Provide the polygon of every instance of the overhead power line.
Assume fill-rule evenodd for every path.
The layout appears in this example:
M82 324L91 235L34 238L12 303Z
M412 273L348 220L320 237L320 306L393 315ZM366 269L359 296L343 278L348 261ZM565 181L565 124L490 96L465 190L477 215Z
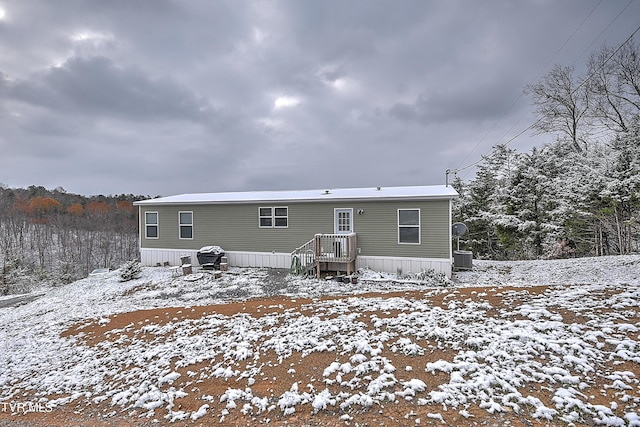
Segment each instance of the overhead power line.
M601 63L600 67L593 71L575 87L571 93L572 95L581 88L597 73L602 70L605 65L618 53L623 46L631 40L640 29L639 25L605 60ZM551 113L547 113L533 122L528 126L501 145L506 146L525 133L535 127ZM456 174L477 165L483 161L482 155L481 158L475 162L463 167L459 167L453 170L447 169L446 174L448 183L448 175L452 173ZM625 7L612 21L606 28L609 28L611 25L634 0L631 0ZM489 152L491 153L495 151L495 147ZM555 108L551 110L551 112L555 111ZM601 33L596 39L600 37Z
M602 2L604 0L600 0L583 19L549 60L538 72L533 80L536 81L558 55L594 12ZM523 92L521 92L502 114L485 133L476 144L461 161L460 161L456 170L460 170L460 165L464 164L468 158L497 126L507 114L517 103L523 97ZM513 127L507 131L507 133L511 131Z

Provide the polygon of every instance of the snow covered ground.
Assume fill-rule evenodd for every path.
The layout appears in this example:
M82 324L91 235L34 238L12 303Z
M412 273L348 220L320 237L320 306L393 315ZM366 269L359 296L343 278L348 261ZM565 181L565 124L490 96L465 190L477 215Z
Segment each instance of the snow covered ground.
M498 262L474 261L474 271L456 273L452 281L440 281L426 275L396 276L363 271L358 284L302 278L262 269L233 269L218 280L206 271L174 278L167 268L144 268L142 278L120 283L118 271L38 292L44 296L19 306L0 308L0 414L16 402L38 403L53 410L83 401L100 409L99 417L107 419L124 412L163 423L203 420L219 423L239 412L262 421L278 416L291 416L302 411L338 413L336 420L346 425L357 425L353 411L408 401L416 406L410 423L451 423L451 414L464 418L478 416L473 407L489 413L528 413L533 419L589 425L640 426L640 255L548 261ZM262 313L207 313L188 317L193 307L275 296L300 299L296 307L265 306ZM121 313L169 307L184 308L171 312L174 317L160 321L158 313L138 323L115 326ZM326 354L316 376L300 380L296 375L305 359ZM207 394L204 384L212 380L226 381L226 390L220 395ZM281 378L265 378L274 363L287 368ZM196 407L177 403L188 397L198 402ZM545 288L528 292L539 284ZM389 294L371 296L370 291Z

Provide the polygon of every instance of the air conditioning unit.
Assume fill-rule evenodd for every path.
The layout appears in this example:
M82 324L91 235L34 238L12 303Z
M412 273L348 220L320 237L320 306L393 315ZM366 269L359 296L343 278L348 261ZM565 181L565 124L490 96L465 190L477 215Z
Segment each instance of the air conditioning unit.
M454 262L453 265L454 271L467 270L472 270L472 265L473 255L471 251L466 251L456 250L453 254L453 258Z

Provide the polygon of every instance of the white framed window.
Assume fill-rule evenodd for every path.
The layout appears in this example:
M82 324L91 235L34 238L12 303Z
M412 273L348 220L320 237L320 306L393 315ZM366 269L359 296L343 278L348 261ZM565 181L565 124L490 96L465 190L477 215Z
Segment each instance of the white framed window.
M421 244L420 209L398 209L398 244Z
M193 239L193 211L181 211L178 213L179 221L179 239Z
M259 219L259 228L288 228L288 207L258 207Z
M259 207L259 228L273 228L273 207Z
M145 212L145 238L150 239L159 239L159 225L158 212Z
M334 234L348 234L353 232L353 208L334 208Z

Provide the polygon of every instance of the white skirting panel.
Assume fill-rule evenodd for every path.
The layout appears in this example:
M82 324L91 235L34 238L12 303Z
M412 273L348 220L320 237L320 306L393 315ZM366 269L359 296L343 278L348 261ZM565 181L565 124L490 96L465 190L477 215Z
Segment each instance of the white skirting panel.
M450 277L452 273L452 261L448 259L424 258L367 256L359 256L356 261L356 268L370 268L371 270L390 273L396 273L400 267L404 274L432 270ZM241 267L266 267L284 269L290 268L291 262L291 255L287 253L241 252L234 251L225 253L230 266ZM191 256L191 262L194 266L198 266L197 255L197 250L157 249L140 248L141 263L146 266L153 266L167 262L171 265L180 265L180 258L185 255Z
M356 262L357 268L370 268L370 270L391 273L397 273L400 268L403 274L412 273L419 273L423 271L433 270L437 273L441 273L450 278L452 273L452 261L449 259L427 258L392 257L370 256L358 256Z
M289 253L238 252L232 251L224 253L230 266L243 267L266 267L286 269L290 268L291 258ZM199 265L197 258L197 250L160 249L140 248L141 262L144 266L155 266L158 264L164 265L167 261L171 266L181 265L181 257L186 255L191 257L191 263L195 266Z
M276 253L254 252L233 252L226 252L230 266L243 267L266 267L284 269L289 269L291 262L291 255L288 253Z
M155 266L158 264L164 265L167 261L172 266L177 266L181 265L181 257L186 255L191 257L191 265L198 265L197 256L197 250L158 249L140 248L141 264L145 266Z

